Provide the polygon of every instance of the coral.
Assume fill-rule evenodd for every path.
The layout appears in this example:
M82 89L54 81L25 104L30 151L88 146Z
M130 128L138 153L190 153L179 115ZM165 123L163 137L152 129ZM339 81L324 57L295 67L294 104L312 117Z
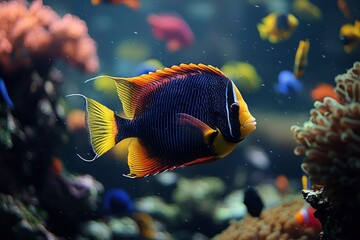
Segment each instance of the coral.
M324 98L323 102L317 101L313 104L315 108L310 111L310 121L305 122L303 127L296 126L292 126L291 129L295 139L300 145L295 148L295 154L299 155L306 154L302 164L302 168L309 176L313 184L324 185L324 193L334 205L348 204L352 206L359 204L360 198L360 92L360 62L356 62L352 68L348 70L346 74L338 75L335 79L336 84L335 91L340 100L339 104L335 99L328 97Z
M221 233L217 235L212 239L217 240L227 239L225 240L235 239L239 240L256 239L264 239L268 240L277 239L299 239L303 240L310 239L318 239L318 233L314 230L312 228L299 226L296 222L295 217L296 212L304 206L305 202L299 199L296 199L287 201L281 204L277 207L265 210L262 212L259 218L248 216L239 221L232 221L229 227Z
M13 101L0 101L0 192L10 194L19 198L30 193L36 196L38 203L47 213L46 225L48 230L55 234L70 238L75 235L81 223L93 218L96 214L99 194L101 188L94 179L86 176L77 177L63 176L61 168L62 160L54 161L54 156L62 156L63 147L67 139L65 129L65 104L60 92L60 88L63 78L61 73L52 66L56 59L61 58L80 69L90 73L97 71L98 61L95 42L89 37L85 22L74 16L67 14L61 18L49 7L43 5L42 1L36 0L29 3L19 0L0 1L0 78L6 86L8 96ZM9 232L9 239L33 239L32 231L21 231L21 237L17 237L17 232Z
M61 58L87 72L92 73L96 72L99 66L99 62L96 52L96 43L89 37L86 23L75 16L68 14L61 18L49 6L44 6L41 0L33 1L29 6L25 1L17 0L6 2L0 2L0 75L7 74L11 74L22 69L44 66L38 66L40 59L42 64L50 66L57 58Z
M11 237L15 237L15 239L22 239L26 238L31 239L56 239L54 235L47 231L44 225L44 218L38 215L39 210L34 208L33 206L26 207L22 202L15 198L9 195L0 194L0 231L3 239L14 239Z
M323 227L322 239L351 239L356 238L358 229L357 222L358 213L360 213L359 205L360 201L360 105L360 62L355 62L352 68L347 71L347 73L336 76L335 81L336 83L335 92L340 101L338 103L334 98L328 97L314 103L315 108L310 111L310 121L304 123L304 127L292 126L291 128L294 138L300 145L295 148L294 152L298 155L304 154L305 158L303 159L302 168L309 176L313 186L317 186L316 189L305 192L306 200L316 209L315 216L319 217Z

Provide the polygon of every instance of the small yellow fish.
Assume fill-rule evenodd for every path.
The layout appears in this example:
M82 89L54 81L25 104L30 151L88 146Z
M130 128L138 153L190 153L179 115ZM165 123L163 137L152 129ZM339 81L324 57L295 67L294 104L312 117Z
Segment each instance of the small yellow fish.
M354 25L350 24L345 24L341 27L339 36L344 46L344 51L347 53L351 53L356 47L360 41L360 21L356 19Z
M300 40L299 44L298 48L296 52L294 65L294 69L293 71L296 78L299 79L302 77L306 66L307 66L308 58L308 54L310 46L310 43L308 39L304 40Z
M293 3L292 8L296 14L306 19L311 20L321 20L322 16L322 12L321 12L320 8L315 5L308 0L295 0Z
M258 73L257 72L254 66L249 63L245 62L237 61L230 61L223 65L221 69L224 73L226 75L235 82L235 83L241 90L252 91L256 90L257 89L261 86L262 80Z
M92 161L99 157L124 139L131 138L128 150L128 164L131 172L125 176L133 178L138 178L157 174L161 172L190 165L206 163L224 157L234 150L235 146L256 129L256 121L249 111L247 105L235 84L218 69L210 65L198 64L182 64L131 78L126 78L106 76L100 76L87 81L98 79L115 82L117 92L123 107L126 117L122 117L98 102L79 94L73 94L84 98L86 102L87 124L90 134L90 140L95 154L95 158L86 161Z
M263 40L268 40L272 43L276 43L287 39L291 36L296 29L299 23L297 19L294 15L290 14L278 13L271 13L261 20L263 21L257 25L260 36Z

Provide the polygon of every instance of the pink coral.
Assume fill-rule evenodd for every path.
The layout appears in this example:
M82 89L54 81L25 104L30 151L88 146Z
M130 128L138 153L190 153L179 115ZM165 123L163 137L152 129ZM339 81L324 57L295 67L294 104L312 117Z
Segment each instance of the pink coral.
M6 2L0 2L0 71L8 73L12 73L20 69L34 66L36 61L40 59L45 60L51 63L57 58L61 58L73 65L89 73L95 73L99 66L99 62L96 51L96 45L94 41L88 34L86 23L77 17L70 14L67 14L62 18L48 6L44 6L41 0L36 0L28 5L26 1L16 0Z

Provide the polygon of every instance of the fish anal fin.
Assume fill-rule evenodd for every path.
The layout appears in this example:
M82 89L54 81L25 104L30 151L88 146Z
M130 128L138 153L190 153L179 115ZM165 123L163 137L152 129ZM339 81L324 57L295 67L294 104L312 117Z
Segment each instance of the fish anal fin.
M208 163L216 160L218 158L215 156L210 156L206 157L198 158L192 161L188 162L182 166L198 165L196 164L199 164Z
M184 113L178 113L178 116L177 114L178 119L177 120L180 125L189 125L194 127L200 130L203 134L204 139L204 143L208 145L213 143L218 133L218 131L213 129L205 123L202 121L188 114Z
M130 173L124 176L132 178L140 178L145 177L151 175L155 175L166 170L173 169L177 167L169 165L168 161L158 158L150 156L148 152L144 146L140 142L138 138L133 138L129 145L128 164L130 171Z

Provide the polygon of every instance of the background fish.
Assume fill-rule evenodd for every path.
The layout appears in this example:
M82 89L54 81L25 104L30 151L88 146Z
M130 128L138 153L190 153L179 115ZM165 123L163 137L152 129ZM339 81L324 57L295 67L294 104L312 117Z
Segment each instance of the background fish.
M299 79L303 76L305 68L306 68L308 60L308 54L310 47L310 43L308 39L304 40L300 40L298 48L296 52L294 64L294 74L297 79Z
M296 29L299 23L297 19L294 15L290 14L280 13L271 13L262 19L262 22L257 25L260 36L263 40L268 40L272 43L276 43L290 38L293 33Z
M106 107L92 99L79 95L86 99L87 122L89 127L92 147L96 155L90 161L94 160L109 150L117 143L126 138L132 138L129 145L128 164L131 172L126 176L134 178L157 174L161 172L189 165L204 163L223 157L230 153L235 147L240 142L256 128L255 118L251 115L245 102L235 84L218 69L212 66L188 64L173 67L132 78L122 78L106 76L100 76L95 79L110 80L115 81L118 94L127 118L122 118Z

